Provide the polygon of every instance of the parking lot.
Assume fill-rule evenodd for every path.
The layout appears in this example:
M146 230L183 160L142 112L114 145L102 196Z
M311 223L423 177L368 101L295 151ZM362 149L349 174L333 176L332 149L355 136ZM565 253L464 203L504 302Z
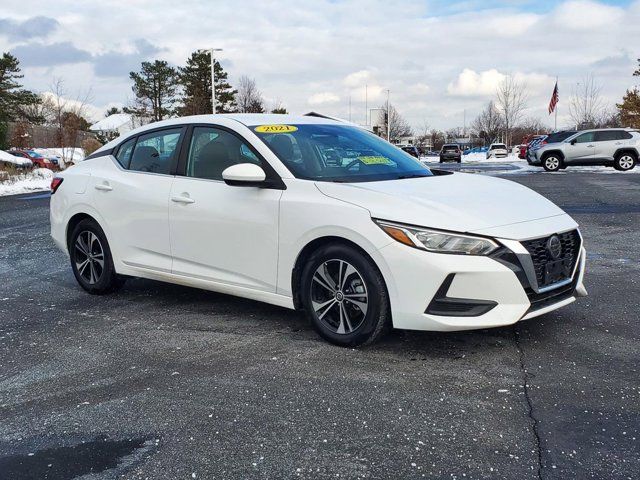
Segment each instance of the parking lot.
M509 179L529 186L564 207L580 223L588 254L586 285L590 296L558 311L508 328L450 334L394 331L380 343L360 350L334 347L321 340L299 314L280 308L219 294L145 280L131 279L120 293L103 297L89 296L77 286L67 261L49 239L47 194L0 197L0 478L184 478L225 479L340 478L437 479L486 478L535 479L636 478L640 467L640 405L639 399L640 295L640 175L567 172L557 174L508 175Z

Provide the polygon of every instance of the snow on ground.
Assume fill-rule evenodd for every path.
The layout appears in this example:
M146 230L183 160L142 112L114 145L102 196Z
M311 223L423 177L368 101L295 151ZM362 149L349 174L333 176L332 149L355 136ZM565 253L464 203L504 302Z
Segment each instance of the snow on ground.
M49 190L51 181L54 174L51 170L38 168L25 173L12 176L11 178L0 183L0 196L12 195Z

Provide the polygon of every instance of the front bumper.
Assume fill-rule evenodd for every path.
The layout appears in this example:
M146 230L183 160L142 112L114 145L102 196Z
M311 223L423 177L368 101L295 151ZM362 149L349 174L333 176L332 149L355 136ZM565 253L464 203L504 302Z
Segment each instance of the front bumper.
M533 291L527 283L525 273L515 271L512 267L489 256L472 256L436 254L408 247L395 242L382 248L379 252L385 260L386 266L383 273L387 279L387 285L394 285L389 290L394 328L417 330L444 331L469 330L505 326L552 311L573 302L576 298L587 295L583 283L586 251L580 247L578 260L570 284L539 294ZM472 315L460 314L461 305L454 303L458 300L478 301L469 311ZM446 307L453 308L451 316L446 314ZM444 304L434 301L446 297ZM445 302L453 299L453 307Z

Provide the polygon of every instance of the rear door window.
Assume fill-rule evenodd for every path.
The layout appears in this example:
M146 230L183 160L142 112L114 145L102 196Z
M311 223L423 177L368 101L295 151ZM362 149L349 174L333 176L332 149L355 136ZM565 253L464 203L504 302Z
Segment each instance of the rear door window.
M602 131L599 131L595 133L595 140L596 142L600 142L618 140L619 138L619 131L613 130L606 130Z
M177 128L158 131L139 136L130 161L129 169L135 171L163 174L169 174L171 170L171 166L178 154L178 148L181 137L181 128Z

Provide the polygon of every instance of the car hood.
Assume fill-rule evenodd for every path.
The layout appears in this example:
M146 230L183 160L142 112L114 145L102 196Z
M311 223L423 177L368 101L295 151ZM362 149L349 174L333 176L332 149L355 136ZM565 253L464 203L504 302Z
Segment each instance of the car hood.
M559 216L568 216L557 206L539 194L515 182L492 177L474 174L453 173L410 179L355 183L338 183L316 182L317 188L327 196L360 206L370 211L372 217L392 221L459 232L480 233L489 229L500 231L505 238L516 238L509 235L509 229L495 229L500 227ZM523 231L519 228L512 231Z

